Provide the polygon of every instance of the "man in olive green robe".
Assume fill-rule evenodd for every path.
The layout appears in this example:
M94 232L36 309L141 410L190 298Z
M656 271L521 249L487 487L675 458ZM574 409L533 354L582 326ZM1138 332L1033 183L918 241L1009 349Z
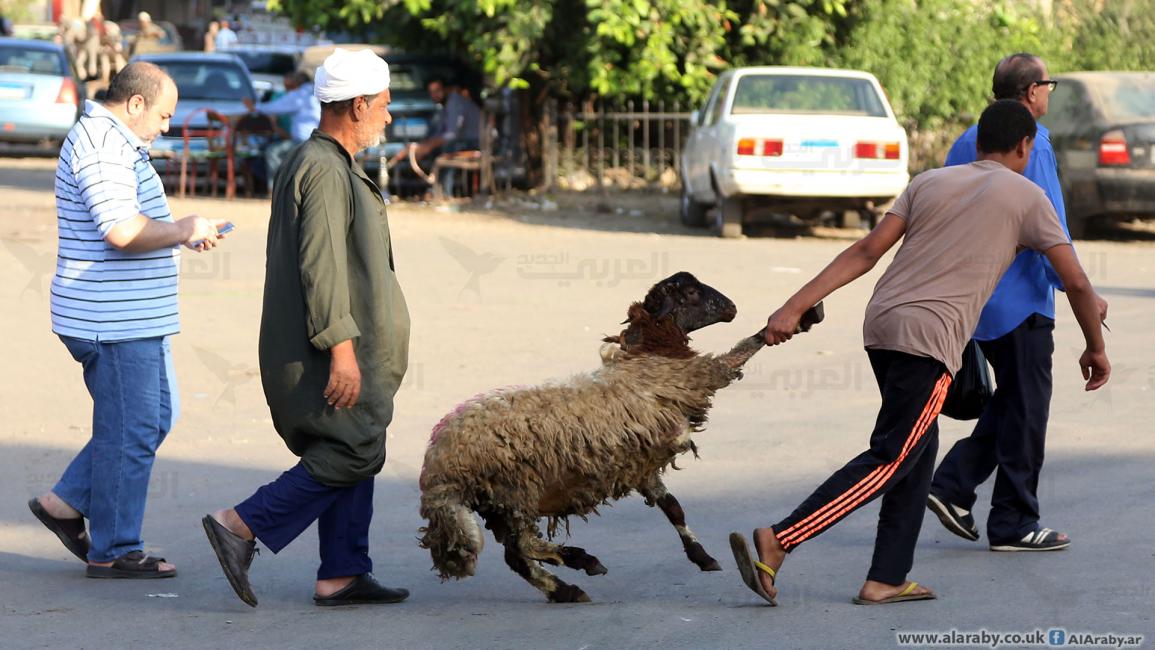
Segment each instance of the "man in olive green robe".
M389 118L388 66L372 52L337 50L317 72L315 92L322 105L320 129L290 154L274 181L259 352L263 387L276 430L301 462L234 508L206 516L202 523L232 587L245 603L257 605L246 574L258 539L276 554L317 519L322 562L318 572L314 600L317 605L366 604L400 602L409 592L382 586L372 577L368 546L374 478L384 464L386 431L393 414L393 398L406 371L410 318L396 277L385 205L378 187L362 171L352 156L378 141Z

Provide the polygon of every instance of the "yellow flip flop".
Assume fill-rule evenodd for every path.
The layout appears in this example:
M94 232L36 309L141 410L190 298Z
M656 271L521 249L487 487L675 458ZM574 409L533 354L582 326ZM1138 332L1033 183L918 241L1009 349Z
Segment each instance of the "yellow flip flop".
M890 597L879 600L868 600L857 596L852 599L853 603L859 605L877 605L924 600L933 600L938 598L931 590L925 593L914 593L920 583L912 581L900 593Z
M740 574L744 584L752 591L768 602L772 606L777 606L776 602L763 587L757 575L758 570L770 576L773 582L776 577L776 570L760 561L754 559L744 536L736 532L732 532L729 539L732 551Z

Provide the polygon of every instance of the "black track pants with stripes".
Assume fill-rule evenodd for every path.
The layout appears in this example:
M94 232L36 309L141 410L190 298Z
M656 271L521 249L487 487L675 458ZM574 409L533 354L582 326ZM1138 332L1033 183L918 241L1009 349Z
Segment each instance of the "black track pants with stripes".
M882 500L873 560L868 579L892 585L902 585L913 563L913 556L924 514L936 457L938 441L937 417L951 380L945 366L937 360L896 351L871 349L867 352L882 395L882 403L870 441L870 448L852 460L832 475L788 517L773 526L780 543L789 551L825 531L852 512L880 496Z

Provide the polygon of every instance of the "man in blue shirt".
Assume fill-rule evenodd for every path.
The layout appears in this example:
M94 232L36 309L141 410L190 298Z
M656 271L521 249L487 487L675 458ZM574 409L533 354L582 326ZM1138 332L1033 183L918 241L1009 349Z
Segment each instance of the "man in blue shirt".
M247 98L243 100L249 111L276 117L287 116L290 122L289 131L290 139L271 143L264 149L264 154L269 182L273 181L279 168L293 147L309 139L313 131L319 126L321 110L320 104L314 95L314 85L306 72L294 71L284 76L285 93L269 102L254 103Z
M1020 252L984 307L974 336L994 370L997 388L971 435L955 443L934 474L928 505L948 530L966 539L976 541L980 535L970 511L976 500L976 489L998 469L987 524L990 549L996 551L1045 551L1065 549L1071 543L1068 535L1040 526L1037 487L1044 456L1044 446L1052 389L1052 363L1055 308L1054 291L1063 287L1044 255L1028 250ZM1022 102L1037 120L1047 113L1050 94L1058 82L1049 79L1045 63L1036 56L1020 52L1004 58L996 67L992 83L995 99L1013 99ZM1054 207L1064 231L1069 235L1055 156L1046 127L1040 125L1024 176L1042 188ZM968 164L976 160L976 126L972 126L955 142L947 156L945 166ZM1106 302L1097 297L1101 319L1106 317Z
M237 45L239 40L238 35L230 27L230 22L222 19L219 23L219 29L214 39L215 51L225 51Z

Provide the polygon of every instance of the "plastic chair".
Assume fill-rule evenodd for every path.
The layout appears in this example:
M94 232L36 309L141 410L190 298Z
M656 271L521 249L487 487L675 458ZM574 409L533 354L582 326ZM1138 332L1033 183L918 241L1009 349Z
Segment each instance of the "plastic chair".
M462 178L460 184L456 183L450 190L451 194L459 196L472 196L483 190L494 195L496 191L493 180L493 118L484 111L480 114L479 144L478 149L443 153L435 159L429 178L435 200L444 200L444 189L437 179L444 170L451 169L460 170Z
M183 126L183 147L180 159L180 180L178 196L183 198L190 189L195 194L198 168L202 162L208 166L208 181L211 197L216 197L219 178L219 164L223 159L226 164L226 199L235 199L235 176L233 151L231 145L231 128L228 119L210 108L199 108L188 115ZM205 119L205 125L192 126L195 117L203 112ZM202 142L204 147L197 146Z

